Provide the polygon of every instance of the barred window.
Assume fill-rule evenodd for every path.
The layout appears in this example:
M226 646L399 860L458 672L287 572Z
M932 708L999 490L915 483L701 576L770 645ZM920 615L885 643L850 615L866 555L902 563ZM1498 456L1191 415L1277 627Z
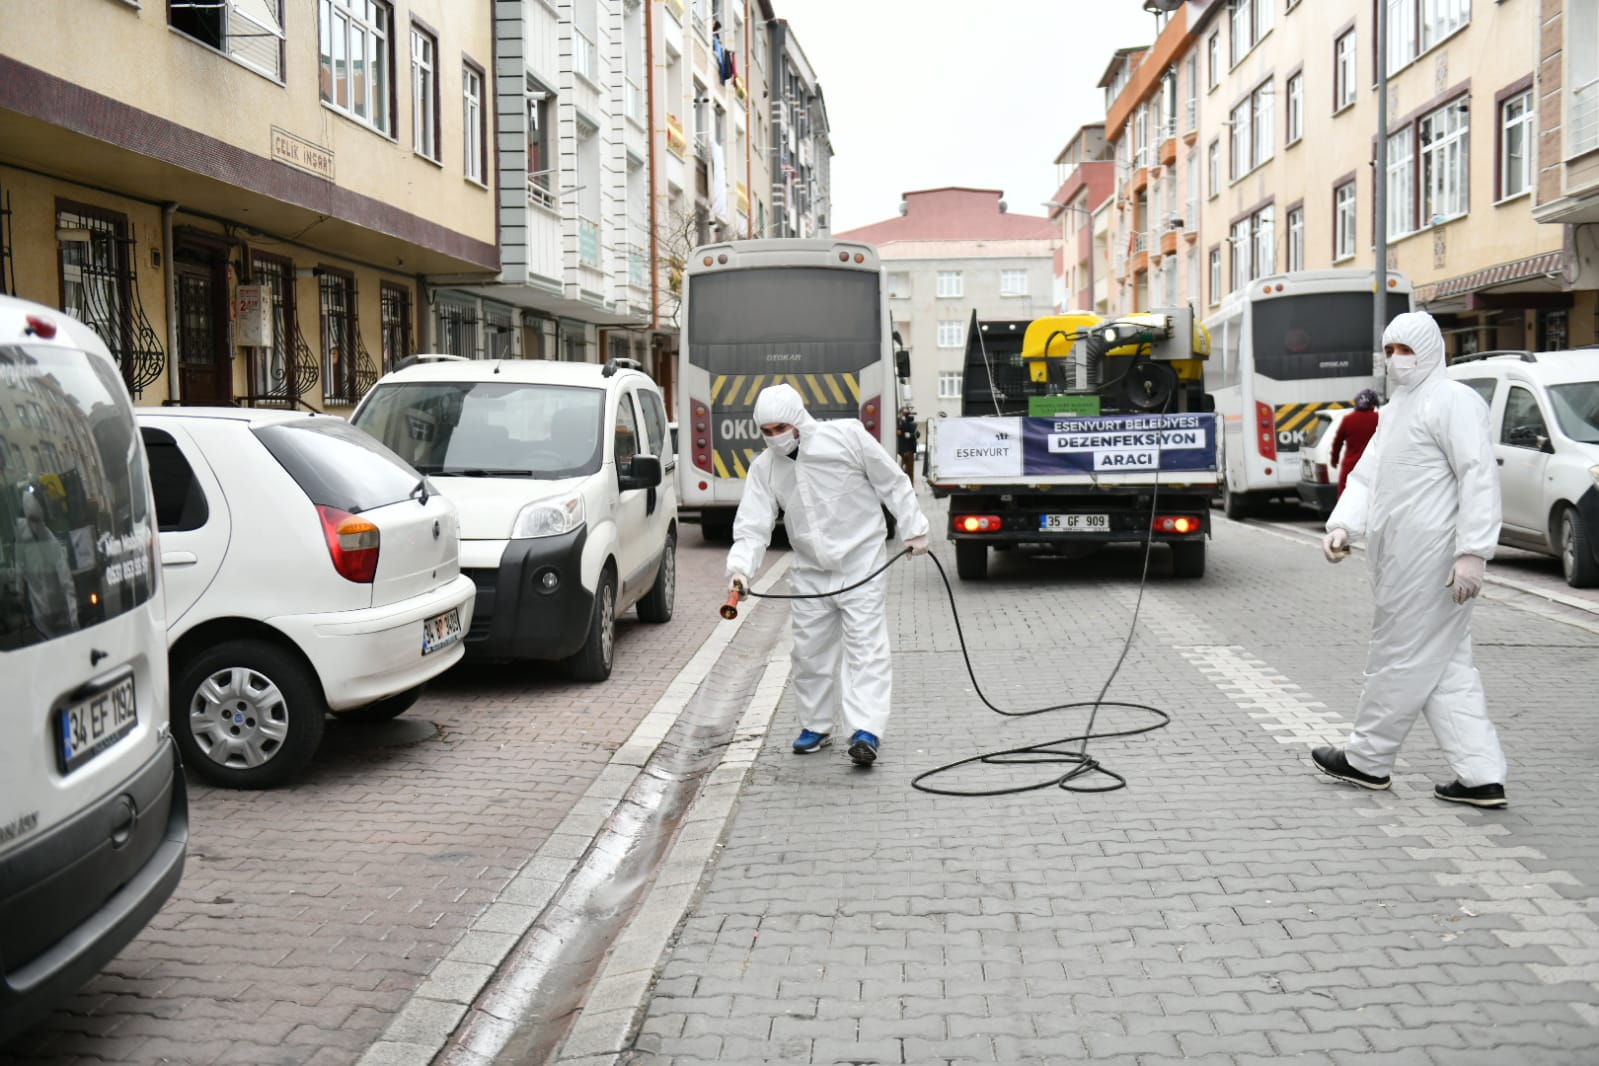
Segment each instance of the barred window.
M355 341L355 306L353 277L323 268L319 279L321 322L322 377L324 385L324 398L327 403L352 404L358 398L360 390L357 384L357 357Z

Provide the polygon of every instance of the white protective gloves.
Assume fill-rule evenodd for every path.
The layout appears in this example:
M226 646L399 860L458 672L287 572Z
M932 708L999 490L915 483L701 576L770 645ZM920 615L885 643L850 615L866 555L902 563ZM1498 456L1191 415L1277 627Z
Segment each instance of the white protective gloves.
M740 572L734 572L730 578L729 587L729 591L736 590L740 592L741 596L747 594L750 587L750 582L748 576Z
M905 545L910 549L913 556L926 554L930 549L928 535L924 534L919 536L909 538L904 541Z
M1332 563L1342 562L1350 553L1349 536L1346 530L1340 527L1336 527L1325 534L1322 543L1325 558Z
M1452 589L1453 600L1457 604L1463 604L1469 599L1480 595L1484 585L1485 560L1478 556L1468 554L1457 557L1454 563L1446 586Z

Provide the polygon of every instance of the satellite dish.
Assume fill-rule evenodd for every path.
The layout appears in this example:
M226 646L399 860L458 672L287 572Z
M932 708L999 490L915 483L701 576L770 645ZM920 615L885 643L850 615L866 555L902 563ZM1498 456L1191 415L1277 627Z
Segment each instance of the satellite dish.
M1178 383L1177 373L1167 364L1146 359L1139 359L1127 373L1124 387L1128 403L1137 409L1146 411L1166 409L1175 393Z

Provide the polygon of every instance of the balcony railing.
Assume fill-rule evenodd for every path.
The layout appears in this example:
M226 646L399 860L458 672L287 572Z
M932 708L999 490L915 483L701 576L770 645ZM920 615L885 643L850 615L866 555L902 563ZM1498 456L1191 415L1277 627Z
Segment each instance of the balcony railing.
M527 189L528 204L550 210L556 209L556 200L553 192L536 179L530 177Z
M587 267L598 268L600 264L600 241L598 224L593 220L581 217L578 221L579 255L580 264Z
M1133 254L1148 251L1148 246L1147 235L1146 231L1138 230L1132 234L1132 250Z
M1183 128L1185 133L1197 131L1197 99L1191 98L1184 103L1184 121Z
M573 35L574 48L573 55L573 70L591 82L597 82L596 51L593 42L580 31L574 28Z
M1573 89L1570 100L1568 118L1571 129L1568 156L1575 156L1599 148L1599 79L1594 79Z

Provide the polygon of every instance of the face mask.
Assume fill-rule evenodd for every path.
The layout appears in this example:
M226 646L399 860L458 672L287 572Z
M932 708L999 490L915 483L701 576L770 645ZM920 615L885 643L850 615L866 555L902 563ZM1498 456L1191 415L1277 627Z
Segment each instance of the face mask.
M782 454L790 454L797 445L797 430L792 429L773 435L765 436L765 442L768 447Z
M1415 384L1417 378L1417 365L1418 357L1412 353L1399 353L1388 357L1389 367L1395 380L1400 387Z

